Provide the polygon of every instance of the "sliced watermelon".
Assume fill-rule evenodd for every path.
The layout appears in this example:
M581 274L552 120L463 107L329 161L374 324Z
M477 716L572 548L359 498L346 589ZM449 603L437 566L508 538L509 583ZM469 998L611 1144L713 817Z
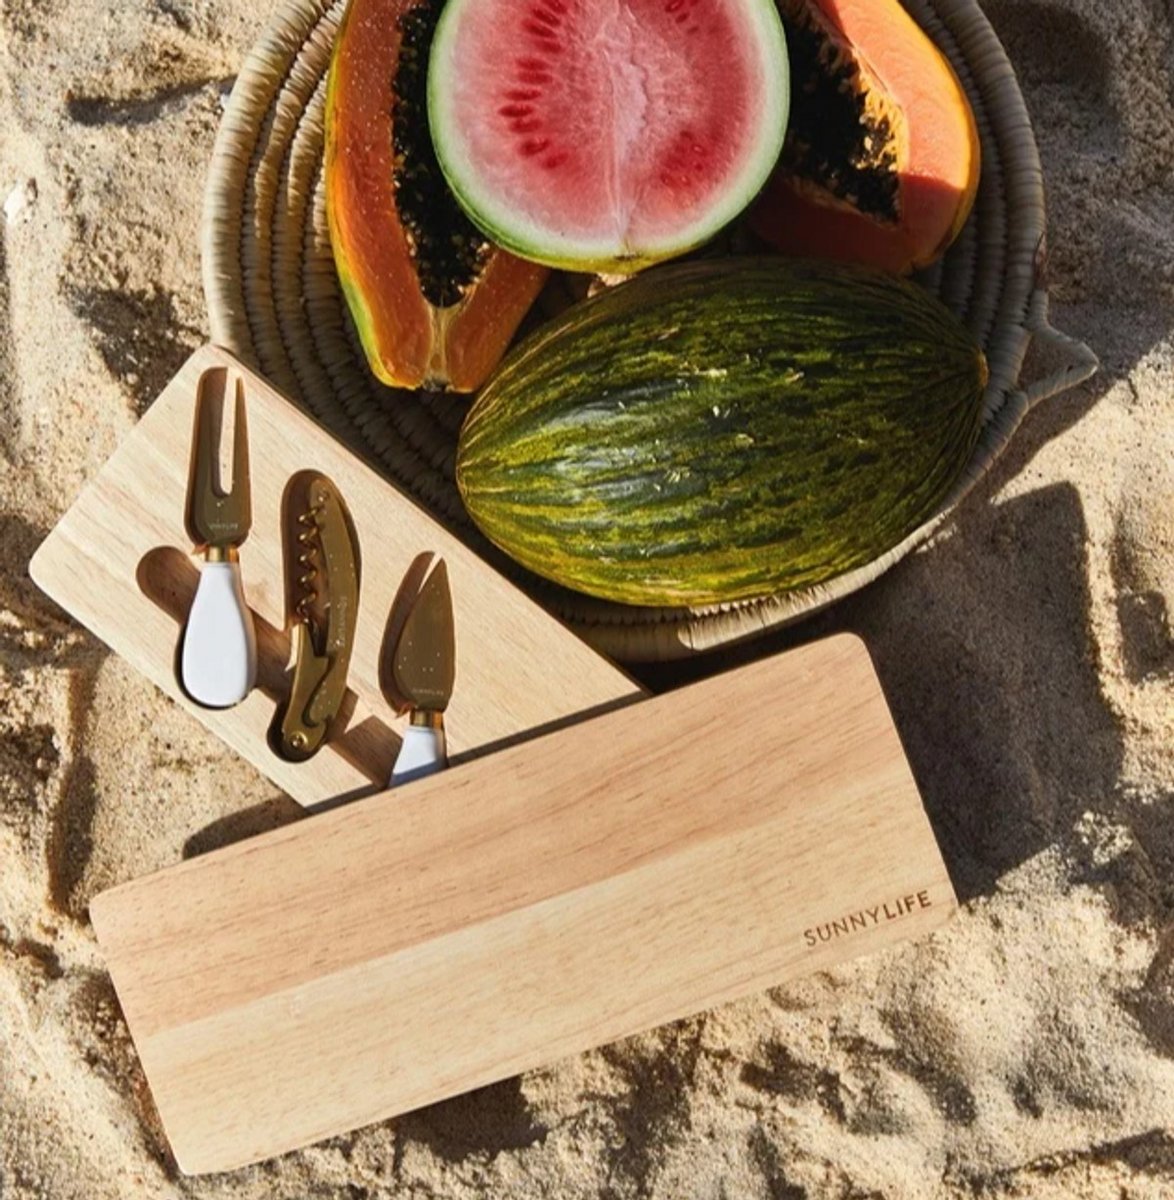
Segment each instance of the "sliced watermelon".
M783 145L789 104L788 64L782 24L771 0L447 0L432 46L428 82L428 116L439 163L453 191L473 222L492 240L525 258L567 269L628 272L684 252L709 239L748 205L769 176Z

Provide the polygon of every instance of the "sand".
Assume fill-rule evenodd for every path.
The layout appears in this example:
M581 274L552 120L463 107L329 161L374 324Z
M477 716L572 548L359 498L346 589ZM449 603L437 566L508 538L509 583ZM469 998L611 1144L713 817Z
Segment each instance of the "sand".
M1017 66L1038 128L1051 201L1050 273L1056 323L1095 346L1104 366L1093 382L1038 408L982 488L931 545L805 632L855 629L872 647L964 907L953 925L927 940L233 1175L185 1181L171 1163L85 913L94 892L216 842L222 819L243 811L233 829L262 828L287 816L289 802L42 597L26 578L30 553L205 331L196 246L203 171L228 86L268 7L247 0L5 0L0 18L0 198L4 203L0 316L0 1195L6 1200L122 1200L140 1197L720 1197L774 1200L971 1196L1153 1200L1174 1195L1174 329L1174 15L1160 0L990 0L990 13Z

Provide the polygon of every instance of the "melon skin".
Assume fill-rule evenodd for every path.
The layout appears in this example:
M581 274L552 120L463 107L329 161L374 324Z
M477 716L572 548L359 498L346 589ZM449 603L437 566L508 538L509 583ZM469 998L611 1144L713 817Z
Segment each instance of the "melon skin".
M937 513L969 460L978 435L988 371L982 352L967 329L940 302L911 282L889 274L831 263L767 257L682 263L654 269L573 308L514 349L478 396L461 430L456 461L457 484L472 520L491 541L532 572L582 593L633 606L694 606L737 601L814 586L877 559Z
M627 20L625 47L634 61L617 54L617 38L596 37L605 48L587 50L575 22L596 28L605 9L590 0L447 0L431 51L428 81L429 122L437 157L451 190L475 227L496 244L529 261L571 271L626 275L704 245L744 211L765 184L782 148L791 101L784 28L772 0L621 0L613 8Z

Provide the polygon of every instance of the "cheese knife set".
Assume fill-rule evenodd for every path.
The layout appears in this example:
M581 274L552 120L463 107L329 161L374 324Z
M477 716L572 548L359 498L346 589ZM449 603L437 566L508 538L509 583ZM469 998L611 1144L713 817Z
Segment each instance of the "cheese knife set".
M293 824L121 884L91 900L91 917L176 1161L189 1174L237 1167L467 1090L929 931L952 914L955 897L868 654L857 638L836 636L653 698L256 374L215 346L193 355L39 548L29 570L42 589L313 814Z
M181 687L194 702L210 708L226 708L241 702L255 685L257 673L256 634L241 579L239 549L249 534L252 518L245 386L239 372L233 379L231 484L226 485L220 467L230 375L227 366L210 366L198 377L191 461L185 509L186 530L203 558L200 577L183 631L179 656ZM286 531L285 583L293 625L295 660L287 699L280 706L271 739L278 753L290 762L305 762L323 746L343 704L357 619L360 551L344 501L336 485L324 475L302 470L284 488L283 526ZM412 716L390 777L393 784L419 778L447 765L442 718L453 688L455 651L451 599L442 559L420 592L395 645L390 664L394 692Z

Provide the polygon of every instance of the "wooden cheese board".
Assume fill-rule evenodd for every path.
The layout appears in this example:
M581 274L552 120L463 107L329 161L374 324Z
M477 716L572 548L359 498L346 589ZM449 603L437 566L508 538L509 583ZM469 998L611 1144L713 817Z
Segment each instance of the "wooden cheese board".
M442 556L448 568L457 636L456 689L446 720L449 755L456 762L534 730L638 698L643 692L629 677L582 642L392 484L380 477L265 381L218 348L206 347L195 352L40 547L29 566L34 581L56 601L298 801L307 806L379 790L385 785L407 721L389 703L381 674L390 615L400 589L426 557ZM252 482L252 528L239 553L246 597L256 619L259 683L243 703L223 710L200 707L186 696L177 681L176 650L199 575L184 521L197 383L205 371L221 367L245 381ZM268 738L275 711L289 689L290 640L281 505L289 480L308 470L324 473L338 486L348 506L362 557L359 612L342 719L331 740L308 762L290 763L275 753Z
M869 657L858 639L841 635L510 747L405 787L345 805L107 891L91 902L91 915L178 1164L188 1173L231 1169L461 1092L918 935L946 921L957 903Z

